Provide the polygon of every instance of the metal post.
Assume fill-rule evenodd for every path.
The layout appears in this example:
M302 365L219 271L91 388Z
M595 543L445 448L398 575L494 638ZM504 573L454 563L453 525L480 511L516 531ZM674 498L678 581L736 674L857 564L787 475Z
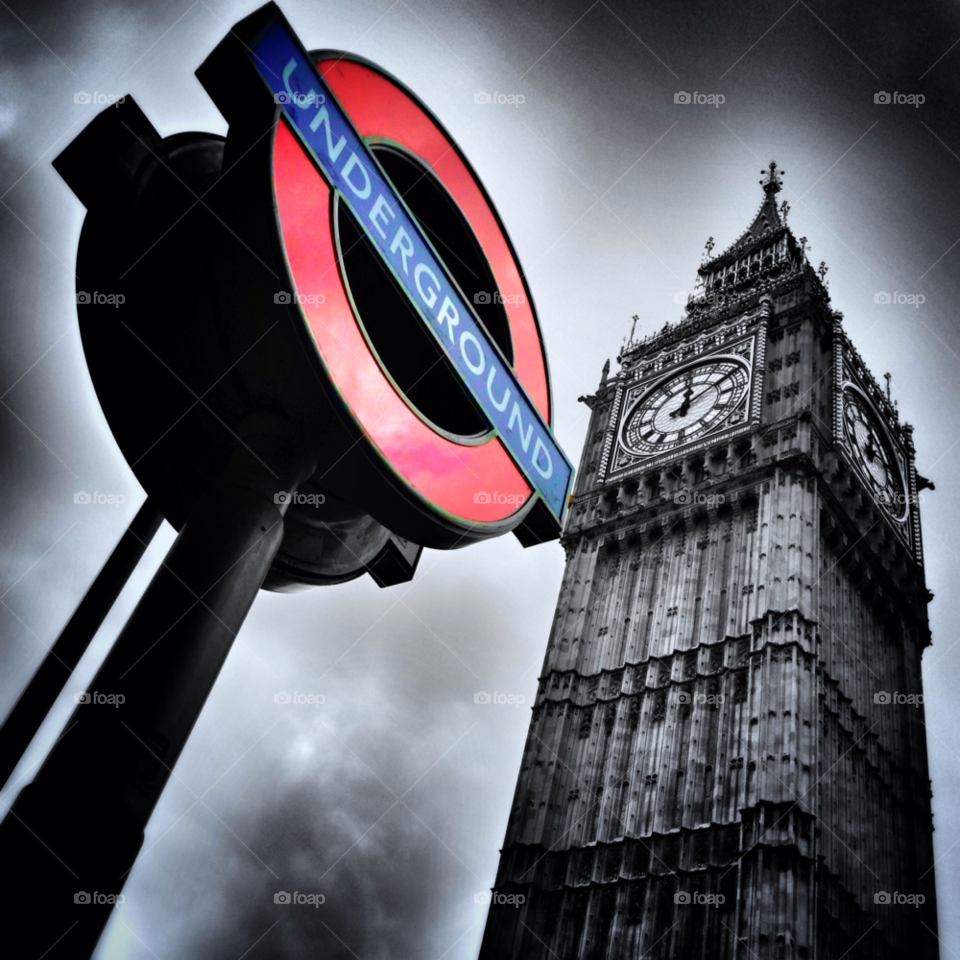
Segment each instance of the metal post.
M293 431L276 418L256 417L240 431L242 439L218 481L198 502L92 684L93 701L79 706L32 784L25 787L0 827L0 857L12 882L2 900L9 930L16 926L21 942L18 954L56 960L90 957L144 840L145 827L282 540L285 503L276 504L275 493L292 489L315 471L315 464L297 443Z
M163 518L154 501L147 498L28 684L0 728L0 787L6 783L58 696L105 619L154 536Z

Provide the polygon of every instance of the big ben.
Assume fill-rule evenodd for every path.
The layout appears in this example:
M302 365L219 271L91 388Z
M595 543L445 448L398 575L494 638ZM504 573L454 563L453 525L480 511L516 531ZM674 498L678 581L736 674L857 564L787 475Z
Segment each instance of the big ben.
M623 960L689 958L717 960L932 960L938 956L931 812L920 660L930 642L919 511L925 480L916 473L912 429L863 362L828 296L824 264L815 270L777 202L783 175L773 162L764 173L762 204L746 232L718 256L711 240L681 321L623 347L615 374L605 367L597 392L583 398L592 414L564 535L566 564L496 881L494 896L480 955L483 960Z

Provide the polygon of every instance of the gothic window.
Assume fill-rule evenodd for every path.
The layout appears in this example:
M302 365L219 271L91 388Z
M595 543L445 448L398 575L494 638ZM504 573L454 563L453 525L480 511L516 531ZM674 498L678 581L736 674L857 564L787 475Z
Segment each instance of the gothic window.
M629 803L629 781L624 780L620 786L620 793L617 812L618 821L614 827L614 836L621 837L627 833L627 815Z
M598 787L595 792L594 804L591 817L591 833L590 835L592 840L598 840L600 827L602 809L603 805L603 787Z

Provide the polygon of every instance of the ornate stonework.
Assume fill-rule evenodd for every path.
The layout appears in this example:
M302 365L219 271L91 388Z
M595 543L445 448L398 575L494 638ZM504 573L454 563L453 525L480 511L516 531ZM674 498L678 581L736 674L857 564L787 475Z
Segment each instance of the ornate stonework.
M491 905L481 960L627 960L681 958L788 960L933 960L938 956L929 790L919 660L929 637L919 518L912 434L849 342L819 273L806 260L806 239L795 240L776 201L782 173L771 163L760 209L744 235L715 258L712 237L683 320L625 348L588 403L592 415L563 541L567 562L496 882L498 894L524 894L524 904ZM654 389L661 391L649 417L663 448L639 457L623 447L623 423ZM750 372L749 390L735 395L743 413L721 410L730 375L701 361L736 349ZM897 487L911 500L902 516L876 492ZM883 903L893 891L926 899L920 907Z

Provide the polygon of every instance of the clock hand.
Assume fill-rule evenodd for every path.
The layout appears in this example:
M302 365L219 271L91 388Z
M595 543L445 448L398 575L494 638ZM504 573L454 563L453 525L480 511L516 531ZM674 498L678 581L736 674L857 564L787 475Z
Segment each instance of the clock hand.
M689 402L688 407L702 398L710 388L714 388L718 386L726 379L732 375L733 371L728 371L715 382L708 384L707 388L700 393L693 400Z
M689 408L691 401L691 397L693 390L692 383L686 387L684 394L684 399L680 407L670 413L670 418L675 418L678 416L685 416Z

